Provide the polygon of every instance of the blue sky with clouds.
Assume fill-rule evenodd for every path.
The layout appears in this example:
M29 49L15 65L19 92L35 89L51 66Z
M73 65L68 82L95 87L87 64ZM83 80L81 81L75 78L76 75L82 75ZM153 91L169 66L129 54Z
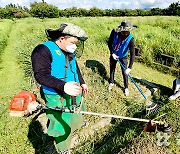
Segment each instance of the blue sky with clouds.
M45 0L48 4L52 4L56 6L60 9L70 8L74 6L78 8L82 8L89 9L95 6L101 9L135 9L139 8L140 9L149 8L153 8L157 7L162 8L167 8L170 4L174 2L178 2L180 0ZM11 3L14 4L20 4L18 5L29 7L31 2L37 1L35 2L40 2L43 0L0 0L0 7L4 7L9 4Z

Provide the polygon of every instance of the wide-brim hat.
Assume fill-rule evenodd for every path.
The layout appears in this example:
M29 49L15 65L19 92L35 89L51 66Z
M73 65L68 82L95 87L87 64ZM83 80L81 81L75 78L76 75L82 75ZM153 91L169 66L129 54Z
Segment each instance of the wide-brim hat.
M61 36L69 35L70 36L77 37L79 40L84 41L88 39L88 36L84 30L78 26L70 23L62 23L59 28L54 30L52 29L46 29L46 35L51 39L57 39Z
M131 26L131 25L130 21L122 21L120 25L116 28L116 31L120 32L125 31L129 31L133 30L137 28L137 26Z

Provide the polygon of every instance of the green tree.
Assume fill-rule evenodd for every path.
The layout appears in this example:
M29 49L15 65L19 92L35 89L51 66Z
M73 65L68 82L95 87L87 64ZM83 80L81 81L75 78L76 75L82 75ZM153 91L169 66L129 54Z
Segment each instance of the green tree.
M105 12L105 16L112 16L112 11L110 9L106 9L104 10Z
M14 4L11 3L7 5L6 4L5 8L16 8L17 9L19 7Z
M147 15L146 12L148 11L140 9L136 9L136 15L139 16L146 16Z
M94 7L90 9L88 13L88 16L95 16L93 17L98 16L103 16L105 14L103 10L99 9L99 8Z
M59 12L58 8L52 5L48 4L45 2L41 2L37 3L39 2L35 2L31 4L30 5L30 10L31 14L35 17L44 18L46 17L51 18L55 18L59 17Z
M118 16L117 11L117 9L112 9L111 12L111 16Z
M167 15L178 15L179 17L180 13L180 7L179 0L178 2L170 4L170 5L166 11Z
M5 17L4 16L5 9L0 7L0 17L1 19Z
M10 3L10 4L5 6L4 11L4 18L9 18L7 19L12 18L13 18L15 13L22 11L14 4Z
M67 17L78 17L79 15L79 10L75 7L70 8L66 9L67 13L66 14Z
M152 15L162 15L163 11L162 13L162 9L158 8L154 8L150 10Z
M79 11L79 16L87 16L88 11L86 9L80 8Z

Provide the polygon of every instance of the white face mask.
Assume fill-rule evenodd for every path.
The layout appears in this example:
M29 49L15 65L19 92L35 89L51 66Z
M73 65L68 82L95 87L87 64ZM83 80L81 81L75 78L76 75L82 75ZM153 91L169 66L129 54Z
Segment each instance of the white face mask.
M70 53L74 53L77 47L76 44L74 44L66 46L66 50Z

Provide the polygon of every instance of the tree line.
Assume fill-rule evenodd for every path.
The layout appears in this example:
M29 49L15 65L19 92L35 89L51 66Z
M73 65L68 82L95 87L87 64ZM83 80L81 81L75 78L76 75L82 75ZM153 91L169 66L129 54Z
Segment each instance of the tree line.
M85 17L90 16L88 17L105 16L112 16L116 17L121 16L148 16L163 15L167 15L180 16L180 5L179 1L175 3L171 3L168 8L164 9L158 8L154 8L146 10L144 9L133 9L135 10L127 9L106 9L104 10L94 7L88 10L82 8L78 8L74 7L65 9L58 9L58 7L52 5L47 3L42 0L42 2L35 2L30 4L30 8L28 8L24 6L23 7L18 5L12 4L6 5L4 8L0 7L0 18L23 18L33 16L31 17L46 18L50 18L69 17Z

